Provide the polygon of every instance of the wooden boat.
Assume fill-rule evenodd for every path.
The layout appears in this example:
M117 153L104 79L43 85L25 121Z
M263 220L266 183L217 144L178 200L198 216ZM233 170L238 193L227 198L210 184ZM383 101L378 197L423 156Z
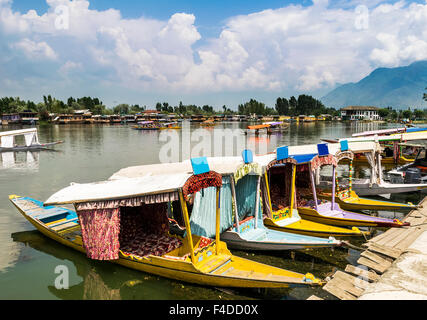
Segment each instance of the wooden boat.
M336 165L333 154L353 149L362 152L372 150L376 145L369 142L356 143L324 145L312 145L289 147L283 147L288 149L288 153L287 157L291 160L283 160L284 162L295 163L300 166L296 180L298 192L297 200L294 200L297 205L299 215L304 219L325 224L340 226L375 227L399 227L407 225L395 219L386 219L349 211L342 210L335 202L335 184L332 182L332 192L333 198L331 202L324 201L320 202L317 198L317 193L312 191L315 184L314 172L318 170L319 162L322 166L329 162L335 171ZM256 160L266 166L275 159L276 155L270 154ZM288 180L294 173L288 173ZM315 168L307 170L307 167ZM327 153L323 156L325 149ZM334 171L332 177L336 175Z
M40 143L38 136L37 128L30 128L32 129L16 130L12 131L0 132L0 152L19 151L26 151L47 149L53 146L64 142L60 141L48 143ZM24 136L25 145L15 145L15 138L18 136Z
M353 188L357 195L362 196L384 195L396 193L402 193L423 191L427 191L427 183L391 183L383 179L382 155L381 157L382 149L378 142L385 141L396 141L396 146L401 142L399 141L422 140L427 139L427 132L421 131L423 132L416 132L397 134L390 136L376 136L373 138L369 137L342 139L337 143L328 144L328 145L336 151L342 144L346 144L349 150L355 154L363 154L368 161L371 171L371 175L369 179L357 178L352 180ZM371 147L363 151L361 150L352 150L354 146L364 145L368 146L371 142Z
M200 125L204 127L212 127L216 126L215 120L213 119L210 119L203 121Z
M180 281L219 287L286 288L297 286L319 286L323 282L310 274L305 275L234 256L229 251L226 244L220 240L219 230L220 224L220 194L221 176L214 172L208 172L196 175L184 174L158 176L84 184L74 184L52 195L45 203L26 197L11 195L9 199L27 220L44 235L66 246L86 254L91 259L109 261L134 269ZM187 205L188 197L192 192L196 193L211 187L216 188L216 235L214 240L193 234L189 219ZM167 213L168 203L181 210L187 230L185 238L167 231ZM76 211L58 205L74 204Z
M274 247L278 250L283 250L292 246L296 248L301 248L301 243L305 236L310 236L310 240L304 245L307 247L321 246L322 242L315 237L323 237L361 236L364 234L357 228L349 229L318 223L303 219L298 214L296 209L292 217L277 217L277 223L282 225L276 230L273 225L267 226L266 222L266 218L262 216L262 210L259 210L259 215L257 220L254 218L255 214L234 221L231 230L225 229L222 235L223 239L229 243L234 242L234 245L245 246L247 250L250 246L270 250ZM242 158L238 157L211 157L206 159L210 168L233 181L240 180L236 177L250 175L252 176L263 173L258 170L251 170L259 165L259 157L254 157L254 163L250 165L243 162ZM122 169L110 177L110 180L116 180L127 179L133 177L143 177L149 175L173 174L177 172L185 173L192 170L191 162L189 160L179 163L137 166ZM262 237L265 241L270 237L270 243L259 243L250 237L265 234L270 232L271 236ZM336 242L326 243L323 241L323 246L336 245ZM264 182L262 186L263 193L261 199L267 198L269 196L264 194ZM244 232L238 233L243 229L251 232L243 236ZM267 155L267 164L273 160ZM235 199L233 190L229 196ZM273 229L282 234L271 233ZM238 207L237 199L234 208ZM263 201L263 209L267 206ZM270 230L265 231L264 225ZM230 187L235 187L233 182ZM235 211L233 216L237 217ZM252 232L253 228L257 230ZM239 229L235 226L239 225Z
M413 210L418 208L418 206L411 203L402 203L372 199L368 198L362 198L357 195L354 191L345 190L339 193L338 193L335 199L336 202L342 209L351 211L372 210L395 211L409 210ZM332 200L332 194L327 192L318 192L318 198L330 201Z
M340 241L335 240L333 237L326 238L322 238L268 229L263 225L263 217L261 208L260 191L260 185L262 174L261 168L255 163L251 162L245 155L250 154L249 149L243 152L245 161L243 162L230 158L229 162L222 163L212 158L212 168L216 170L216 165L221 172L223 180L221 204L222 212L222 220L229 222L222 227L221 240L225 241L229 247L234 249L264 251L291 250L296 250L309 248L332 247L341 245ZM207 158L203 158L206 165L209 169L209 164ZM202 222L197 221L197 225L200 226Z
M409 224L403 223L397 219L390 219L342 210L335 200L335 194L336 188L335 179L333 179L332 188L332 197L331 201L318 201L315 186L315 182L314 171L324 165L332 165L332 177L335 178L335 174L338 161L335 156L331 155L326 145L319 145L319 153L311 155L303 155L302 157L296 156L292 157L297 161L298 165L305 166L300 169L300 177L304 171L313 186L311 191L314 202L308 201L302 197L298 203L298 211L302 217L312 221L341 226L353 226L376 227L401 227ZM300 191L300 196L305 193ZM305 181L307 178L302 177Z
M133 126L132 125L132 129L139 130L146 130L150 131L155 130L159 130L160 128L160 126L156 123L152 121L141 121L143 122L138 122L137 125Z
M336 193L335 200L342 209L351 211L370 210L378 210L395 211L416 209L418 206L408 203L402 203L370 199L366 198L361 198L353 191L353 170L354 154L350 151L343 152L338 152L336 155L338 165L340 162L347 161L349 164L349 185L342 188L338 181L338 177L336 180ZM332 200L332 193L320 190L316 193L320 199ZM331 176L331 182L333 179Z
M166 123L163 123L159 128L159 130L168 130L177 129L181 129L182 127L178 125L178 122L170 122Z

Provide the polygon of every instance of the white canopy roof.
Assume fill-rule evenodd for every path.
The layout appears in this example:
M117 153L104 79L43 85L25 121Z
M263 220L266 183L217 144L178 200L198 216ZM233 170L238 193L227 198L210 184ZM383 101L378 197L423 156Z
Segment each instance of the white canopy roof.
M401 133L382 136L370 136L354 138L348 138L340 139L339 141L347 140L350 142L357 142L376 141L380 142L381 141L404 141L423 140L427 140L427 131L418 131L420 132Z
M191 174L181 174L169 175L146 175L142 177L93 183L81 184L72 183L71 185L53 194L50 198L46 200L45 205L68 204L95 201L114 200L130 198L154 194L159 194L176 191L184 186L185 182L191 177Z
M135 166L122 169L111 176L108 180L116 180L140 177L147 175L167 175L179 173L183 173L192 174L193 171L190 160L186 160L178 163L170 163L147 165ZM222 175L230 174L234 174L243 163L242 157L210 157L207 158L210 169ZM355 153L373 152L379 150L377 144L373 142L358 142L354 143L349 143L349 149ZM314 154L318 152L317 145L306 145L304 146L293 146L289 147L289 155ZM254 156L253 161L257 163L263 168L264 168L272 161L276 159L276 151L262 156ZM341 151L341 147L339 143L334 144L328 144L330 153L335 155L339 151Z
M37 128L32 128L30 129L17 130L9 131L0 132L0 137L7 136L11 136L22 135L32 133L37 133Z

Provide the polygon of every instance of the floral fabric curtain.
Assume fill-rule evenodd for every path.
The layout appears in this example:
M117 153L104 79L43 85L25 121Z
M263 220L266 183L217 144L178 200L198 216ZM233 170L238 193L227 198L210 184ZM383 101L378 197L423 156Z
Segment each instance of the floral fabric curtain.
M120 244L119 240L120 228L120 211L119 207L114 209L85 210L77 212L79 217L83 241L83 246L88 257L95 260L115 260L119 259L119 254Z

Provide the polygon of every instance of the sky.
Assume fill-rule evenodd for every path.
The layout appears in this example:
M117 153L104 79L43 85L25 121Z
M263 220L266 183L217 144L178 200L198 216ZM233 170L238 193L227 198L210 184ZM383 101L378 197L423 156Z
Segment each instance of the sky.
M427 1L339 0L305 0L283 1L224 0L208 1L183 0L177 1L83 0L0 0L0 96L17 96L39 102L47 94L62 100L72 97L90 96L100 98L109 108L121 103L145 105L152 109L157 102L212 105L218 109L225 105L235 110L239 104L254 98L273 108L276 98L309 93L319 99L340 84L359 81L377 68L404 66L419 60L427 60Z

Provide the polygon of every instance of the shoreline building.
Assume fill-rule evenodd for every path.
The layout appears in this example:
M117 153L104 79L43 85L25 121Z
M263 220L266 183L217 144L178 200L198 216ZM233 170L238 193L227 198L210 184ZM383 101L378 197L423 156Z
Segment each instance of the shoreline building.
M366 120L370 121L381 120L381 118L379 115L379 108L371 106L348 106L346 107L341 109L341 116L342 120Z

